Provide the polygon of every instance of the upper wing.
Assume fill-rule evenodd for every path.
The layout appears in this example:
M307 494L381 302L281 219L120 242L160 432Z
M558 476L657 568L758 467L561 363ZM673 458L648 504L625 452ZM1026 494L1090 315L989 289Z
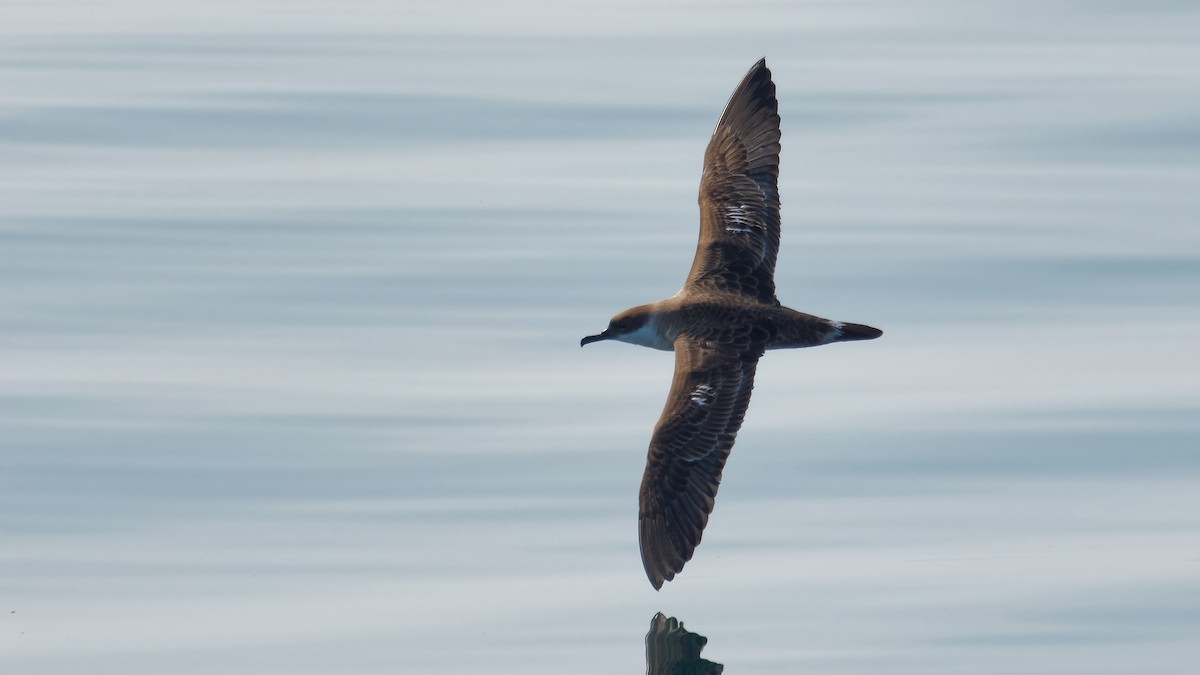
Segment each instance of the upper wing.
M742 293L763 302L777 304L773 274L780 240L780 209L777 183L780 147L779 115L774 85L764 59L759 61L747 74L734 92L715 129L706 151L699 195L701 222L699 240L694 262L685 285Z
M676 367L668 399L651 439L646 467L640 491L639 536L643 562L647 575L656 589L679 572L691 557L713 508L724 465L742 422L752 391L757 355L741 356L731 350L710 346L695 338L682 336L675 341Z

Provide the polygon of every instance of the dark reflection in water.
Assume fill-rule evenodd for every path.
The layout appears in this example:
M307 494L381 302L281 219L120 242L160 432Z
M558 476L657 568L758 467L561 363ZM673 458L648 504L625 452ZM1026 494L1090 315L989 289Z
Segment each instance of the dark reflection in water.
M722 673L724 666L701 658L699 653L707 643L707 637L686 630L681 622L675 618L668 618L660 612L652 618L650 629L646 636L646 649L647 675L704 675Z

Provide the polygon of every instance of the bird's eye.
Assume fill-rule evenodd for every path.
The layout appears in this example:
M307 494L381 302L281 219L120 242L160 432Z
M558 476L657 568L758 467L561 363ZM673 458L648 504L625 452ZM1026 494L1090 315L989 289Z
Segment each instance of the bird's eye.
M616 327L619 329L625 329L626 327L626 322L622 321L616 323Z

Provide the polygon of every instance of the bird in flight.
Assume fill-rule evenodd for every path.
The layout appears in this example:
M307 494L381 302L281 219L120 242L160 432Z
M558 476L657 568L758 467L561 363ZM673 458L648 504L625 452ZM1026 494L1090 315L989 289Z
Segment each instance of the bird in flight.
M724 467L749 403L757 363L766 350L817 346L829 343L879 338L883 331L865 325L827 320L782 306L775 296L774 271L780 239L780 204L777 184L781 134L775 87L764 58L753 66L732 94L706 149L699 192L700 234L694 261L682 289L675 296L626 310L613 317L604 332L581 339L581 346L609 339L675 352L674 374L667 401L653 432L639 497L639 539L644 569L655 590L674 577L692 557L713 507Z

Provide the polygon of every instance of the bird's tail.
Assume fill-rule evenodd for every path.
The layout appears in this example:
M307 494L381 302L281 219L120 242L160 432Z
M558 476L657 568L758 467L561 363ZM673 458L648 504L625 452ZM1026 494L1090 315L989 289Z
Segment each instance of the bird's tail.
M882 335L882 331L873 327L860 324L836 322L834 336L832 341L837 342L847 341L868 340L877 338Z

